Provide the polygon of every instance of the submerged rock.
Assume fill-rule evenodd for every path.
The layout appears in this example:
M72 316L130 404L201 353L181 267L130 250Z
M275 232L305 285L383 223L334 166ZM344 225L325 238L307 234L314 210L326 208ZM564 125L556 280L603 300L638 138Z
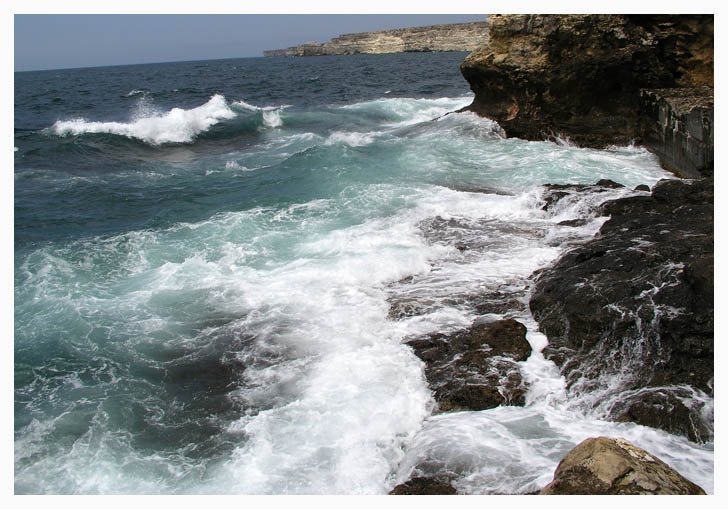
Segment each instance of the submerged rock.
M389 494L392 495L453 495L458 494L456 490L451 484L449 480L435 477L416 477L396 486Z
M713 180L689 181L668 180L659 182L650 195L639 195L607 202L602 207L603 214L611 216L595 239L568 252L553 265L538 274L529 305L534 317L550 341L543 354L558 365L566 378L568 390L588 403L597 414L610 419L635 422L682 434L694 441L711 440L713 431L712 414L714 317L713 306Z
M705 494L704 490L681 475L662 461L644 450L636 447L624 439L614 439L603 437L587 439L579 444L562 459L555 472L553 481L541 490L539 494L550 495L621 495L666 494L701 495Z
M437 334L406 342L426 364L425 374L441 411L482 410L504 405L521 406L525 404L525 394L527 387L521 375L518 362L526 360L532 351L526 339L526 327L512 318L488 323L476 323L468 329L449 335Z
M713 86L713 15L489 15L490 36L487 42L468 56L461 66L461 71L475 94L474 101L467 109L497 121L509 136L538 140L560 135L581 146L602 147L639 141L643 127L640 123L640 90L679 87Z

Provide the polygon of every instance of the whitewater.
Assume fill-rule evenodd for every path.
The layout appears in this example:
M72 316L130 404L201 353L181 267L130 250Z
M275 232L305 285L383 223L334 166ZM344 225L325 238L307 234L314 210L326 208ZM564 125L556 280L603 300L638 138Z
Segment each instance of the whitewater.
M711 494L713 490L713 442L699 444L657 429L603 420L603 407L567 387L556 366L540 354L547 342L527 307L533 272L554 262L566 250L593 237L606 219L595 212L602 201L642 193L634 187L673 177L661 169L655 156L640 148L580 149L561 139L535 143L506 137L496 122L460 110L473 99L457 70L464 53L230 60L16 74L14 341L15 367L15 493L47 494L385 494L412 476L448 473L460 494L530 493L548 484L560 459L581 440L595 436L622 437L654 454ZM480 320L515 318L526 325L533 354L520 366L529 386L525 407L505 406L483 411L439 413L425 379L423 363L404 342L431 333L456 331ZM592 184L606 177L627 187L577 195L545 211L543 183ZM524 306L480 317L469 297L509 288ZM399 318L389 312L397 301L410 303L418 312ZM570 219L584 219L577 228L558 224Z

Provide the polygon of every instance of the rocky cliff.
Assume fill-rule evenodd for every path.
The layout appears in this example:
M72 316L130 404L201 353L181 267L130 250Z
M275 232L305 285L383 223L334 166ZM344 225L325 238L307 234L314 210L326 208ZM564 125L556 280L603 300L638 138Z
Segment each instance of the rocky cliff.
M584 146L597 147L638 142L659 156L662 165L682 177L702 178L699 182L662 181L648 194L605 203L599 213L610 217L594 240L574 249L536 276L529 308L550 342L543 354L558 363L571 392L594 395L592 411L611 419L632 421L684 435L695 441L712 440L713 347L714 335L713 292L713 15L491 15L489 41L465 59L460 69L476 95L468 109L498 121L509 135L534 140L558 136ZM545 209L568 194L582 191L579 186L547 186Z
M488 41L466 58L460 69L476 95L469 110L496 120L510 136L531 139L543 139L557 135L583 146L598 147L642 141L644 127L641 123L641 89L687 88L713 85L713 15L489 15L490 33Z
M369 53L426 52L445 51L472 51L486 42L488 35L488 22L473 22L455 24L435 25L368 32L341 35L325 43L310 42L284 49L264 51L264 56L308 56L339 55Z

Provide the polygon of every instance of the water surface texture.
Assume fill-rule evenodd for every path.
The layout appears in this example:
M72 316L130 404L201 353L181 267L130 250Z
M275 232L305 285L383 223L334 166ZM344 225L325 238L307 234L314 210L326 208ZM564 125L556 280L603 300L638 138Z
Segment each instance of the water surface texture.
M546 343L527 310L505 313L527 325L535 352L521 367L531 385L526 406L436 415L421 362L404 342L418 335L464 328L478 317L464 296L510 287L526 300L532 272L554 261L570 244L591 238L606 218L592 217L594 203L634 193L631 188L667 177L654 156L639 148L580 149L563 142L531 142L506 138L497 124L469 113L449 113L468 105L473 97L458 70L464 52L297 58L280 57L15 73L15 195L14 338L15 372L15 493L58 494L158 493L179 494L383 494L412 475L449 472L461 494L526 493L548 484L562 455L587 436L622 436L658 456L709 492L713 492L713 446L632 424L607 422L577 394L568 394L556 367L539 353ZM585 194L548 212L542 210L542 183L593 183L607 177L628 187L599 194ZM404 298L418 303L424 312L398 320L388 316L391 303ZM588 219L578 229L557 224L576 217ZM459 241L478 247L463 252Z

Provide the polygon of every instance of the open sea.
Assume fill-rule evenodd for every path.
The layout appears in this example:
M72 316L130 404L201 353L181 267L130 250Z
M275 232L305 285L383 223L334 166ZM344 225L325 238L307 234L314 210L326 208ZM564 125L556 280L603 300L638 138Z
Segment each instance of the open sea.
M467 53L408 53L305 58L273 57L15 73L14 208L14 493L18 494L384 494L412 476L448 472L462 494L527 493L548 484L561 457L587 436L623 437L657 456L712 494L714 443L697 444L656 429L604 420L603 403L567 389L555 365L540 354L547 341L526 309L486 318L514 318L526 324L534 353L521 365L530 386L525 407L503 407L477 412L436 413L422 363L404 342L420 335L466 328L479 316L464 296L511 288L527 302L532 272L556 260L571 244L592 238L606 218L594 216L594 204L634 193L633 187L672 177L661 169L655 156L640 148L579 149L560 139L541 143L505 138L498 124L470 113L451 113L471 103L472 93L457 69ZM544 212L542 183L594 183L606 177L628 187L582 196ZM405 300L418 303L421 312L397 320L389 315L391 303ZM577 229L557 224L578 217L588 220Z

